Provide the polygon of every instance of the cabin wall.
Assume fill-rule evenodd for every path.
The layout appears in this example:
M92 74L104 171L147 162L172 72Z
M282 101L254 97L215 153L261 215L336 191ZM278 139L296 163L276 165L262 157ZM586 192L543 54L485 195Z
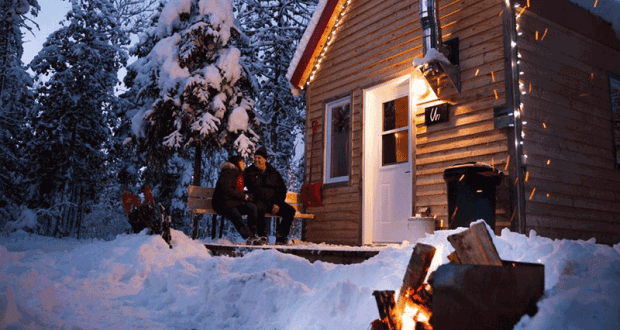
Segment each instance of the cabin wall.
M620 51L588 36L602 35L610 30L592 30L591 26L601 27L588 13L572 8L572 15L580 19L582 30L567 29L552 12L568 12L557 8L546 13L526 10L518 19L519 29L518 49L520 56L519 70L524 93L521 97L523 118L527 123L524 127L524 152L527 156L527 181L525 185L527 230L534 229L540 235L554 238L587 239L594 237L599 243L617 243L620 239L620 170L614 168L614 158L608 76L610 72L620 75Z
M305 239L312 242L361 245L362 240L363 144L363 110L362 97L364 89L410 73L414 70L411 59L423 56L418 1L386 0L357 0L352 2L323 60L314 80L307 86L306 157L306 182L323 181L325 104L341 97L352 96L352 153L350 182L323 186L323 207L308 207L307 211L316 215L316 219L305 223ZM448 224L446 186L442 176L445 168L458 163L478 161L504 168L507 158L506 131L494 129L492 108L505 104L502 17L502 2L498 0L468 0L462 1L442 0L438 2L443 41L458 37L460 45L460 62L463 92L459 93L444 79L439 98L451 102L450 121L425 127L423 113L416 113L414 141L415 165L414 206L431 206L431 211L444 226ZM498 187L498 228L509 224L507 184ZM313 124L317 126L313 135Z
M438 98L451 103L448 122L427 126L424 122L424 111L419 111L416 116L416 174L415 201L416 207L430 207L432 214L437 216L443 229L449 225L446 184L443 178L443 173L445 169L455 164L467 162L478 162L485 163L501 170L508 175L506 164L508 160L507 138L505 129L495 129L493 108L504 105L506 101L505 93L502 12L502 1L486 0L484 1L440 1L439 13L442 32L444 41L458 37L462 90L460 94L453 88L439 89ZM496 232L509 225L510 206L507 179L497 188L496 223Z

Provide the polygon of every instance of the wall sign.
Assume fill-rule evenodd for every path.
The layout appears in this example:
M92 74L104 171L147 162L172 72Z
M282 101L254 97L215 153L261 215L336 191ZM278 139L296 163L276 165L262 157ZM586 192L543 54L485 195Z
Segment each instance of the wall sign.
M448 121L448 103L443 103L441 104L425 108L425 122L426 126L434 124Z

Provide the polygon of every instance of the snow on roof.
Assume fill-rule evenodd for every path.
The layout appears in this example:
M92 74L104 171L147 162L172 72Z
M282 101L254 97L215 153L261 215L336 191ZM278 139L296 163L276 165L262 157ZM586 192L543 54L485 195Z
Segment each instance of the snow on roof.
M295 53L290 63L286 77L290 81L297 66L302 55L307 46L310 39L326 5L329 0L320 0L310 21L307 26L303 36L300 40Z

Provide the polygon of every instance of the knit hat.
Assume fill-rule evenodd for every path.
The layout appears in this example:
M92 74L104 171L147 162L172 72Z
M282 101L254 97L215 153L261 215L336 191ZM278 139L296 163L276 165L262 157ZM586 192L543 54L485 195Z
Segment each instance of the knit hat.
M239 167L239 162L244 161L244 158L240 156L236 155L228 158L227 162L234 164L238 169Z
M260 147L255 153L254 155L257 156L261 156L266 159L267 159L267 151L265 147Z

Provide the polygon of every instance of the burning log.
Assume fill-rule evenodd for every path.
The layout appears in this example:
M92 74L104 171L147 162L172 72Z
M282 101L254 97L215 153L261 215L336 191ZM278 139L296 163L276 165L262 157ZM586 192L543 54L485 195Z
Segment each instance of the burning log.
M450 264L440 266L434 273L432 284L433 293L432 304L432 316L430 322L434 330L451 329L486 329L490 330L511 329L525 313L532 315L536 313L536 303L544 291L544 265L502 261L487 229L485 223L480 222L463 232L449 236L448 240L456 250L448 257Z
M489 234L484 222L480 222L471 226L471 228L460 233L448 236L448 240L455 249L456 258L459 262L455 264L472 265L489 265L502 266L502 262Z
M418 316L425 324L430 316L430 311L432 288L424 283L436 250L433 246L422 244L416 244L405 273L399 295L398 300L394 303L394 294L391 299L385 297L386 293L394 291L376 291L372 294L376 297L381 319L374 322L372 329L386 329L391 330L414 329L418 327L415 323Z
M379 311L380 316L380 320L375 320L372 324L372 330L391 330L396 329L396 324L392 317L392 313L394 309L395 305L395 292L392 290L387 290L385 291L374 291L373 294L375 297Z
M436 250L433 246L418 243L415 247L406 270L406 271L400 291L398 302L400 302L408 297L412 296L414 294L422 287Z
M462 263L455 252L453 252L448 255L448 259L452 265L453 264L458 265Z
M534 315L537 310L536 303L544 291L544 265L505 261L501 260L484 222L480 222L471 226L469 230L447 237L449 241L456 250L448 256L450 264L442 265L425 280L435 253L435 248L429 245L417 244L409 261L400 291L397 298L393 291L374 291L381 318L371 323L371 330L433 330L453 329L490 330L511 329L524 314Z

